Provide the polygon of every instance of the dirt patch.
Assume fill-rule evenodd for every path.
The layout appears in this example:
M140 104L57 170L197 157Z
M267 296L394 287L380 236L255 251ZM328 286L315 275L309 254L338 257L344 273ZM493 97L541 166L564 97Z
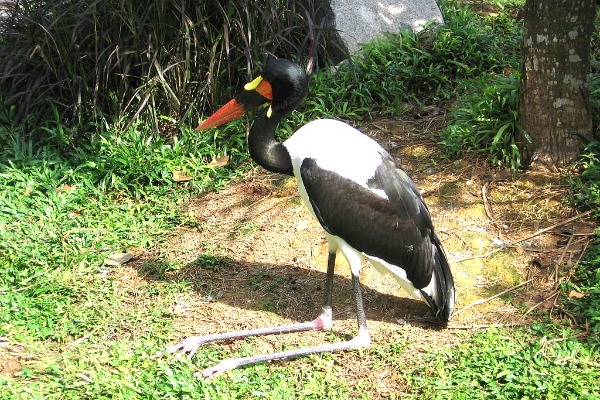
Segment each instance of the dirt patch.
M361 280L365 288L365 305L374 347L391 342L403 343L406 363L417 362L426 347L453 346L468 336L462 333L494 325L527 324L536 311L551 309L556 298L554 294L557 283L571 272L585 245L591 226L584 218L573 218L571 222L563 222L576 214L562 202L567 193L567 184L561 176L524 173L515 176L504 170L489 167L483 158L476 155L458 160L448 159L433 139L444 122L442 115L431 118L407 121L379 119L361 129L387 148L421 188L448 256L456 282L457 310L449 329L437 330L430 322L426 304L410 299L390 277L382 277L371 267L364 268ZM168 279L188 281L196 291L181 296L171 310L176 314L175 327L179 337L311 320L320 312L326 268L327 246L323 230L300 202L293 180L257 169L246 180L216 193L209 193L188 203L185 210L193 224L175 229L167 240L146 257L185 263L184 267L168 273ZM376 357L375 353L357 358L352 353L335 355L336 362L347 379L370 386L381 395L402 391L398 368L379 362L376 371L364 357ZM349 269L344 259L339 256L334 285L334 334L348 338L356 331L356 324ZM322 331L254 339L252 346L255 352L270 352L323 342L325 335ZM489 301L482 301L525 282L524 286ZM225 344L233 351L247 345L243 341ZM143 259L138 261L147 273L153 267ZM306 360L296 360L301 364L311 364Z
M7 378L11 377L22 369L22 365L18 357L7 353L1 350L0 351L0 376Z
M9 342L8 338L0 337L0 377L8 378L13 377L15 373L21 371L22 365L21 360L30 358L22 350L22 346L18 344L13 344Z

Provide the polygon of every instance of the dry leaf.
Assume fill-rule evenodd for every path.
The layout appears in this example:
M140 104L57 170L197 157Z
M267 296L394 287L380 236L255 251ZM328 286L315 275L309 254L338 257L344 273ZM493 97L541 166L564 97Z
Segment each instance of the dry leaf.
M495 173L492 179L497 182L498 181L504 181L508 180L512 177L512 173L508 170L504 170L504 169Z
M74 190L76 187L76 185L74 185L62 184L56 188L56 192L66 192Z
M585 293L581 293L574 290L573 290L569 293L568 297L571 298L575 298L580 299L584 297L585 295Z
M68 218L73 220L82 215L82 212L80 211L76 211L68 214Z
M214 159L207 165L211 166L220 167L227 165L229 163L230 157L229 155L225 155L225 156Z
M139 257L145 253L145 251L143 248L136 246L128 246L127 248L127 252L133 254L134 257Z
M185 172L178 170L173 170L172 173L172 178L174 182L184 182L192 180L193 178L185 173Z
M113 266L117 266L125 263L131 260L134 256L134 254L127 252L129 253L114 253L108 256L104 261L104 265Z
M24 196L29 196L31 194L32 190L30 187L26 187L24 191Z
M550 256L540 255L532 258L530 262L533 265L539 268L546 268L551 266L552 264L552 259Z

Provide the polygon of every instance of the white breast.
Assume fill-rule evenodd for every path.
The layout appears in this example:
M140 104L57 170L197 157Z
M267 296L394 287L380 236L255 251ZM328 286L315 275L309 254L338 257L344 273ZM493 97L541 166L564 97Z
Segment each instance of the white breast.
M354 128L340 121L328 119L319 119L302 126L294 135L283 143L290 153L295 175L299 178L299 169L304 158L313 158L321 168L329 170L363 185L372 177L377 167L381 164L382 158L381 153L384 151L380 145Z

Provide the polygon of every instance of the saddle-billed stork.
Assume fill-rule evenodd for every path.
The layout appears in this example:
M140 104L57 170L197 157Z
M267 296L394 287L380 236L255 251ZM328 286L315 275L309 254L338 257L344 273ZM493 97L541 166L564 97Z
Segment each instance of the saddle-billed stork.
M308 76L299 65L285 59L276 59L268 62L259 76L245 86L241 93L198 126L196 130L204 130L229 122L267 102L271 105L259 114L250 131L248 138L250 155L260 165L270 171L295 176L302 201L324 228L328 240L329 252L322 313L313 321L288 325L202 336L192 336L169 348L169 352L179 351L193 355L201 345L208 342L260 335L329 329L332 325L332 289L336 254L340 250L350 265L358 322L358 335L349 341L249 357L227 359L202 372L207 378L244 365L311 354L364 347L370 344L359 278L361 268L366 258L381 274L391 274L410 295L427 303L439 323L446 324L453 312L455 297L453 279L442 245L434 231L430 214L414 182L375 141L343 122L329 119L319 119L304 125L283 143L274 138L277 123L302 103L308 92Z

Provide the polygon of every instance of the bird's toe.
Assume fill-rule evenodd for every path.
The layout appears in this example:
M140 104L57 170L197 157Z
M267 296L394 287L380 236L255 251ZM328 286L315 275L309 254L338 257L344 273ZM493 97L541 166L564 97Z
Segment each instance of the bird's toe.
M172 353L179 352L180 355L187 354L191 357L196 353L198 349L203 343L200 336L193 336L185 339L178 343L167 348L167 353Z
M240 365L237 359L230 358L232 359L226 359L213 366L202 371L201 374L204 378L208 379L212 379L224 373L232 370L236 368Z

